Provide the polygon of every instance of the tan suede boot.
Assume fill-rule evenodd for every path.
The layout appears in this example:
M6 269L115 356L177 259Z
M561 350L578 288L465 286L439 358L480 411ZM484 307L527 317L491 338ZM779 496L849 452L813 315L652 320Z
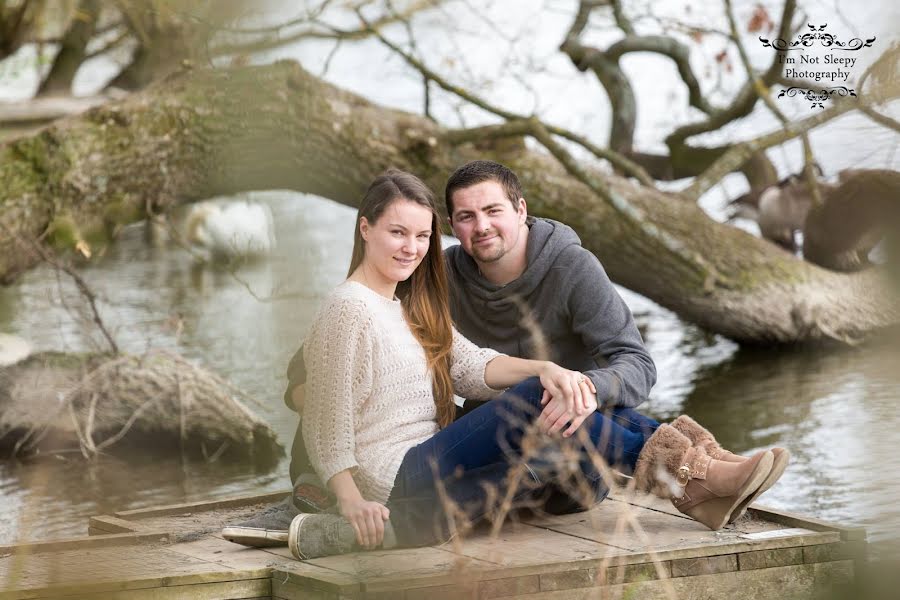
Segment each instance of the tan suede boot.
M713 459L731 462L743 462L749 458L735 454L721 447L711 432L687 415L681 415L670 424L693 442L694 446L703 448ZM729 519L728 523L733 523L746 513L748 506L763 493L772 487L783 474L790 460L790 454L787 449L776 447L770 449L773 455L774 462L770 473L755 492L738 506Z
M774 458L770 451L762 451L742 462L729 462L711 458L702 448L694 447L690 439L670 425L662 424L646 443L637 461L634 477L638 489L651 492L663 498L670 498L674 506L682 513L715 530L724 528L736 507L757 490L772 468Z

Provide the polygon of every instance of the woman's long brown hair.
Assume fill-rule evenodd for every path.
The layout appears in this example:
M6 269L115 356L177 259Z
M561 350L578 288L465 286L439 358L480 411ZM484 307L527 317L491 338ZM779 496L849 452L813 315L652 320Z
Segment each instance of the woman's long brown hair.
M365 255L365 245L359 226L361 216L374 224L394 201L412 201L432 211L432 225L428 252L409 279L398 284L396 293L404 309L404 315L414 336L423 347L432 379L432 388L439 426L443 428L453 421L455 408L450 370L450 361L452 342L452 323L449 308L449 289L442 250L439 217L433 192L418 178L411 174L391 168L375 179L367 190L358 211L351 262L348 272L348 278L359 267Z

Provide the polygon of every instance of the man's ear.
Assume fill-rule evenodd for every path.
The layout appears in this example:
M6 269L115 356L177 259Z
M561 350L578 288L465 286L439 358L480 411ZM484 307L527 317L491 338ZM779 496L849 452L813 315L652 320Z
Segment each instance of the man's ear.
M527 204L524 198L519 198L519 204L517 210L520 217L520 223L524 224L528 216L527 211Z

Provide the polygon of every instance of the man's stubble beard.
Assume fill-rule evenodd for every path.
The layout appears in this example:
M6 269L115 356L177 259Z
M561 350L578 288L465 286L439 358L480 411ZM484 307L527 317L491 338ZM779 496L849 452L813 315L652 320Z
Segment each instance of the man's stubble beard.
M495 250L491 250L490 253L486 255L480 250L473 248L473 254L476 260L483 263L490 263L495 262L504 256L507 250L501 238L498 248Z

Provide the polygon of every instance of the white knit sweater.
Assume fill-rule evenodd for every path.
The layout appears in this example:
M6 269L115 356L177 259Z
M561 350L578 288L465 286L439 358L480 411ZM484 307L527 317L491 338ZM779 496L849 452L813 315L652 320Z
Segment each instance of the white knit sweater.
M313 467L324 482L342 470L350 469L361 493L368 500L386 503L405 453L438 432L436 409L424 351L409 329L399 300L390 300L357 282L347 281L335 288L325 300L304 343L304 358L308 373L303 410L303 436ZM501 393L485 384L484 373L487 363L500 354L494 350L478 348L454 329L451 357L451 377L455 393L466 398L489 399Z

